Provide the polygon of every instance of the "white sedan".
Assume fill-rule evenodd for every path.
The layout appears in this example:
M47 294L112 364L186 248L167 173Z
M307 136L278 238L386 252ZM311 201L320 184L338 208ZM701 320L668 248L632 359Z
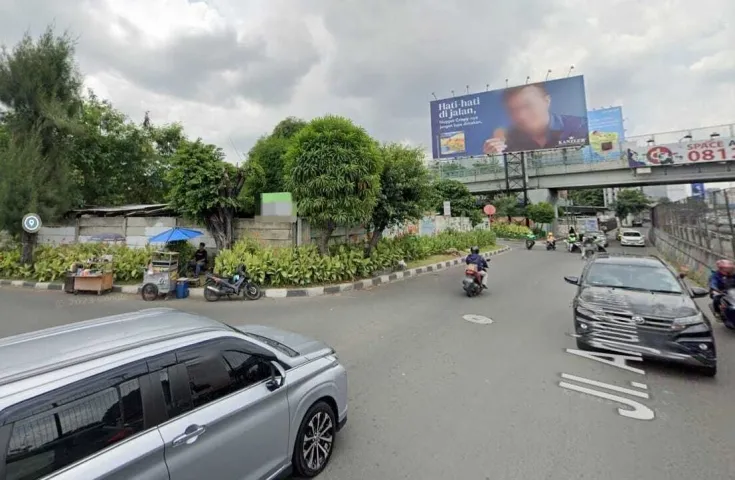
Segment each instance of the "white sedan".
M621 246L638 246L645 247L645 237L639 232L635 230L625 230L622 231L620 240Z

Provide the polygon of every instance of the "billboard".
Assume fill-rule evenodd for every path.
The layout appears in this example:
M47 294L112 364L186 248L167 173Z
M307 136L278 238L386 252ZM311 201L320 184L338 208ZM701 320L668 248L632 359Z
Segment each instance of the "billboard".
M430 102L433 159L437 159L557 148L585 146L589 144L587 113L583 75L461 96Z
M621 107L612 107L589 111L587 115L588 119L589 133L589 146L584 148L584 158L587 163L611 160L619 160L621 155L620 145L624 140L623 116Z
M695 197L703 199L705 198L705 188L704 183L693 183L691 184L692 196Z
M698 163L730 161L735 161L735 138L715 138L706 140L695 140L687 142L647 146L643 147L635 145L625 147L625 154L628 160L629 167L634 168L673 165L689 165Z

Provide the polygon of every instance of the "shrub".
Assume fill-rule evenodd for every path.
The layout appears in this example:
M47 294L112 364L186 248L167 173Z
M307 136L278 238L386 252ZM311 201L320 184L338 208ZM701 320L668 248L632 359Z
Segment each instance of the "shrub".
M369 255L365 258L365 244L352 245L346 244L332 246L328 256L322 256L314 245L286 248L260 247L247 239L236 243L231 250L222 250L215 260L215 271L225 275L232 275L240 264L245 265L255 281L266 286L281 287L291 285L303 286L316 284L337 283L368 277L377 272L395 268L401 260L408 261L421 260L433 255L459 250L467 250L472 246L489 247L495 244L496 234L489 230L476 230L469 232L444 232L432 237L424 237L413 235L406 235L388 239L382 239Z
M124 246L89 243L58 246L56 247L43 245L36 248L34 254L34 261L32 266L21 266L20 261L20 250L14 250L0 253L0 278L36 279L41 282L52 282L61 279L70 269L73 263L80 262L103 255L113 255L114 267L114 280L118 282L127 282L137 280L142 280L144 268L150 260L152 249L146 248L131 248Z
M492 225L492 231L494 231L498 238L513 239L522 239L532 231L528 227L519 225L511 224L497 223Z

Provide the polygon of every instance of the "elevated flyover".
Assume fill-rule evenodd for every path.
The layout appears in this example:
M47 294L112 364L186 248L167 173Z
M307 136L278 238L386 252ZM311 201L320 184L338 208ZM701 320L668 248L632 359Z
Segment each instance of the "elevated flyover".
M585 188L625 187L706 182L735 181L735 161L707 162L692 164L631 168L626 159L584 164L581 151L559 153L555 152L539 155L529 154L525 161L526 189L567 190ZM522 182L507 180L505 169L500 162L478 158L468 167L455 163L435 169L441 178L452 178L465 184L472 193L482 194L511 190L522 190Z

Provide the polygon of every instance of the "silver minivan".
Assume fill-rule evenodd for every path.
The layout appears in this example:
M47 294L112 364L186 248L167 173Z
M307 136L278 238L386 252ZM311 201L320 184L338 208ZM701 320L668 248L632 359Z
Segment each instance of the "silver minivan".
M312 478L324 470L332 454L336 435L347 420L347 374L329 345L300 335L262 326L232 327L211 319L166 308L157 308L97 319L0 339L0 480L28 480L45 478L63 480L111 479L162 480L240 479L247 480L283 478L291 474Z

